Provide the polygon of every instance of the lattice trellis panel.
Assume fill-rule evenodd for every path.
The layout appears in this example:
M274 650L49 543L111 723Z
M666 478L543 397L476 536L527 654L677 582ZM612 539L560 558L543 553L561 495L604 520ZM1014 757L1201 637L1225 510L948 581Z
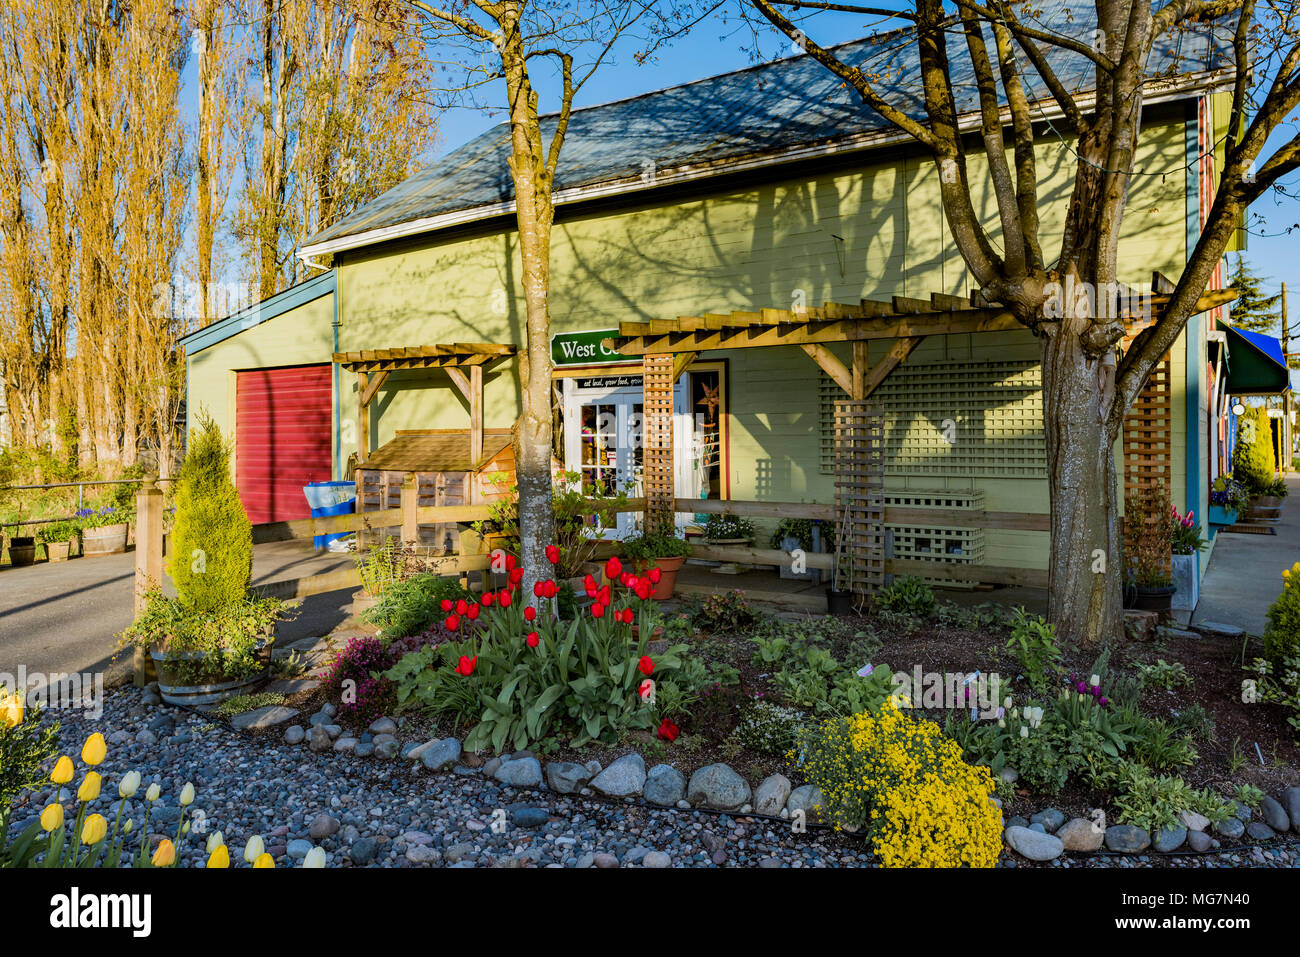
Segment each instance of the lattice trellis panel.
M675 488L673 450L673 422L674 355L647 355L643 357L643 404L645 448L643 474L643 482L646 501L646 531L655 531L659 520L672 515Z
M1172 439L1171 357L1168 353L1154 368L1124 422L1123 433L1123 452L1124 490L1126 496L1144 486L1157 482L1167 489L1171 488Z
M1143 502L1146 513L1143 518L1145 524L1152 525L1168 522L1167 511L1172 478L1172 395L1171 358L1168 352L1154 368L1124 422L1123 433L1123 474L1126 509L1125 520L1125 540L1134 551L1139 534L1130 524L1133 517L1127 513L1134 504ZM1144 490L1154 486L1162 491L1158 501L1144 499ZM1169 570L1169 558L1165 556L1165 571Z
M962 475L1043 479L1047 474L1046 440L1044 431L1040 363L1030 360L993 361L908 362L895 369L872 395L885 414L885 470L890 475ZM819 382L822 423L822 472L832 474L834 467L833 437L829 422L834 403L845 396L839 386L822 372Z
M884 511L884 415L874 402L841 400L835 403L834 413L836 505L840 523L838 533L844 541L837 540L837 555L843 558L838 587L862 595L871 595L883 585L885 548Z

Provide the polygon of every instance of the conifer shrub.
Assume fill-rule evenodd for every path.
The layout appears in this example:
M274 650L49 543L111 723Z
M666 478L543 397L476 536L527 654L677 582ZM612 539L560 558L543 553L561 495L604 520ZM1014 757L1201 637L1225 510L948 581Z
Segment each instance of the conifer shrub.
M1269 489L1273 485L1276 466L1271 427L1266 407L1261 406L1248 408L1238 422L1238 436L1233 455L1233 475L1246 486L1249 493L1253 495L1269 494Z
M181 469L175 497L174 549L168 560L168 571L183 605L193 611L208 614L245 599L251 579L252 551L251 524L244 511L230 473L231 448L209 414L201 412Z

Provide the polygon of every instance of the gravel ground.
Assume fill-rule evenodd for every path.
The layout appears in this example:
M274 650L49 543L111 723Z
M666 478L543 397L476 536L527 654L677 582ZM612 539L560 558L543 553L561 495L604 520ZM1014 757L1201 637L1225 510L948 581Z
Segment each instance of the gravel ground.
M163 791L149 818L151 832L173 836L181 787L192 780L198 793L190 812L200 811L208 828L222 831L236 863L249 836L259 833L279 866L295 866L312 844L325 848L329 866L428 866L865 867L873 865L861 842L817 827L796 835L788 823L748 816L661 809L509 787L481 775L412 771L405 761L384 762L331 752L318 755L267 736L254 740L179 708L146 708L134 688L109 694L102 719L93 722L78 712L59 712L63 749L76 760L85 737L92 732L136 734L148 727L156 737L156 743L111 743L100 770L106 782L94 809L111 820L117 809L117 783L125 771L139 770L145 782L125 813L141 826L145 787L155 780ZM1052 863L1057 867L1300 867L1300 848L1278 844L1266 849L1243 848L1208 855L1065 858ZM52 796L48 791L15 808L14 825L24 828ZM204 836L190 834L182 855L187 865L202 864ZM1032 866L1007 854L1002 866Z

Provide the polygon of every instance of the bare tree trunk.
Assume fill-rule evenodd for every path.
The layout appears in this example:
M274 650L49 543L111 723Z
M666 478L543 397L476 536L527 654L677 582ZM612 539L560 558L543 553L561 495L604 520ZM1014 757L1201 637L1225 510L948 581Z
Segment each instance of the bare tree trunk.
M1115 438L1106 425L1113 400L1113 364L1107 356L1093 357L1085 351L1080 334L1085 319L1061 319L1059 324L1043 327L1042 384L1048 457L1052 547L1049 568L1049 617L1066 647L1094 647L1120 635L1123 569L1120 557L1116 501L1116 474L1113 451Z

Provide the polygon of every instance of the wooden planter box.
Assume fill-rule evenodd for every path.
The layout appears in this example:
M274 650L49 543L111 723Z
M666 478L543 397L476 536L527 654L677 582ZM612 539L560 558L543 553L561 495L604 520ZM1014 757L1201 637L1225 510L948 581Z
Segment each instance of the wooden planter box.
M1245 522L1273 524L1280 522L1281 509L1284 499L1276 496L1251 496L1248 505L1244 518Z
M1235 524L1238 517L1238 512L1221 505L1210 504L1208 511L1208 521L1210 525L1217 525L1222 526Z
M65 541L63 542L51 542L45 543L45 549L47 558L49 562L60 562L67 561L69 557L71 549L71 541Z

